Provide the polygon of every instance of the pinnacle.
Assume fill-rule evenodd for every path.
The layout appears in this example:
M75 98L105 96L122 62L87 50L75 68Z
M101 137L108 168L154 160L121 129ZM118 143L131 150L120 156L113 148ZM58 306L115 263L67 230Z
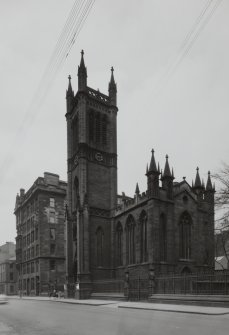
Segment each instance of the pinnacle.
M164 171L163 177L173 177L171 173L169 164L168 159L169 158L167 154L166 156L166 159Z
M82 49L81 53L81 57L80 68L85 68L84 59L84 52Z
M109 90L114 89L116 92L116 84L114 78L114 69L112 65L111 70L111 76L109 84Z
M197 172L196 173L196 177L194 187L196 188L200 187L201 188L202 187L200 178L199 173L199 169L197 166L196 170Z
M155 172L159 173L158 172L155 160L154 154L154 150L152 149L151 153L152 152L151 160L149 168L149 172Z
M210 171L208 171L208 177L206 186L206 190L213 190L212 184L211 180Z
M68 88L66 94L67 96L71 96L75 94L74 93L72 89L71 81L71 77L69 74L68 78L69 82L68 84Z
M139 186L137 182L136 187L135 194L139 195L140 193Z

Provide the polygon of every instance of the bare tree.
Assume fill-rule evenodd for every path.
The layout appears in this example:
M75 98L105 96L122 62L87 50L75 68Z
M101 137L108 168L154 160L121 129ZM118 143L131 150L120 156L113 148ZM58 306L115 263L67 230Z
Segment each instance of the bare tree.
M219 215L218 216L217 225L220 229L220 227L229 228L229 165L223 162L223 166L219 172L213 175L212 176L215 181L216 181L218 190L217 190L215 198L215 205Z
M229 263L229 229L219 228L221 229L216 229L215 240L215 262L218 263L222 270L227 269L228 266L224 267L221 260L221 263L219 260L220 255L222 257L223 255L226 259L228 265Z
M217 189L215 199L215 208L217 212L216 228L215 229L216 233L215 246L215 252L216 256L225 256L229 264L229 165L223 162L223 165L219 172L212 175L213 179L217 182Z

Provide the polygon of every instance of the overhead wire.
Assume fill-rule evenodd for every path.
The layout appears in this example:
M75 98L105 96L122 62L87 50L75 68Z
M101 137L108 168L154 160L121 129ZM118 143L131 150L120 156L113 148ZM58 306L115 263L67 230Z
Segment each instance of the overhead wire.
M91 0L84 12L84 15L82 17L78 26L79 26L77 32L76 31L71 42L71 46L70 44L69 49L68 54L69 54L82 28L84 23L86 20L90 12L90 10L93 5L95 1L96 0Z
M74 28L75 24L79 18L82 9L85 3L86 3L90 0L79 0L75 2L74 10L72 11L71 12L67 21L66 26L63 30L60 36L60 41L57 45L50 60L50 62L48 66L54 67L55 66L58 59L64 53L69 40L72 36L72 31ZM52 61L54 60L55 62Z
M194 25L192 27L186 35L179 48L178 54L173 61L169 63L169 64L154 88L153 92L154 94L159 93L161 89L165 86L170 77L174 74L180 64L191 49L193 45L198 38L200 34L215 12L223 0L208 0L205 4L203 8L195 21Z
M90 6L91 8L95 0L91 0L86 7L77 25L77 29L74 35L72 40L70 42L68 48L68 52L66 56L66 59L69 54L82 28L84 23L86 20L88 16L90 11Z
M28 131L28 127L32 125L36 116L37 112L47 95L50 88L50 85L54 80L57 74L64 62L66 58L66 54L69 54L72 48L74 43L80 32L94 4L95 0L76 0L71 10L67 20L58 39L55 47L47 66L41 79L35 94L26 112L20 125L17 130L14 140L12 144L15 148L18 146L22 136L24 138ZM13 150L9 150L9 154L7 154L0 168L0 173L1 179L9 167L14 159ZM20 134L20 140L18 139Z
M65 25L64 30L64 35L62 32L62 39L59 38L59 42L57 48L55 49L50 61L45 71L33 101L32 100L32 104L36 104L38 108L39 105L43 100L48 92L50 85L60 68L64 61L65 55L69 48L68 43L74 32L75 39L79 32L78 30L79 22L81 25L82 17L89 14L87 11L91 9L94 0L83 0L75 2L74 10L70 14L69 18L67 21L71 25ZM28 109L28 113L31 117L33 113L29 110ZM25 115L25 119L26 119L28 115Z
M66 53L69 54L76 39L79 34L79 33L82 28L87 16L88 16L91 8L95 0L86 0L88 1L84 1L85 5L83 9L81 11L82 5L80 8L80 12L78 17L77 15L77 20L76 20L74 25L71 29L68 34L68 36L65 41L65 45L62 50L52 70L52 72L49 71L49 72L46 79L46 85L40 89L48 88L54 79L56 75L60 70L63 65L66 58ZM47 89L45 89L44 94L48 93L47 92Z
M189 44L184 51L174 69L175 70L179 65L185 57L189 52L195 42L198 38L200 34L203 30L214 14L218 7L219 7L223 0L216 0L216 2L213 7L210 11L209 13L203 21L196 32L195 33L192 40L191 40Z
M180 49L183 49L193 33L194 33L196 28L201 21L203 17L209 8L210 6L214 1L215 0L208 0L198 16L195 21L192 27L188 32L185 37L182 43L181 44Z
M74 41L68 38L69 43L63 50L56 62L56 66L53 69L52 73L49 73L49 76L47 76L45 86L44 84L43 91L43 95L45 96L40 96L40 103L42 103L43 99L48 92L48 88L44 90L44 86L46 88L50 87L51 84L63 65L66 58L65 52L69 52L67 53L69 54L78 35L83 26L84 23L95 0L87 0L87 2L85 5L84 9L80 15L79 15L78 19L75 24L71 31L71 35L70 36L74 35Z
M71 33L75 23L79 18L80 12L84 3L89 0L77 0L74 4L73 8L70 13L68 19L60 36L52 54L49 62L45 70L40 82L35 96L34 97L34 101L31 102L35 104L37 99L41 98L43 90L44 95L47 91L47 86L52 82L54 74L55 75L60 64L60 59L62 58L62 54L66 52L66 47Z
M25 126L25 122L29 121L32 122L32 120L35 115L35 109L39 109L42 102L45 98L49 90L51 84L55 77L60 65L60 61L63 57L62 56L66 51L66 46L70 35L75 24L79 18L80 14L80 9L81 11L83 5L90 0L76 0L66 22L62 31L59 37L53 52L41 78L38 87L27 111L24 115L23 121L18 129L18 133L21 133L21 131Z

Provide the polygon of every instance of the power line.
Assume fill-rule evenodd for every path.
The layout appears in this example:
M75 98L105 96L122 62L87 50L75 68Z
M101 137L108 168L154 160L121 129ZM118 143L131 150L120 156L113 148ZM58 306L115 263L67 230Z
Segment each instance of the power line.
M67 34L63 43L62 49L60 53L56 59L54 64L51 69L47 68L46 71L46 75L43 81L41 81L40 89L43 91L43 96L41 95L40 103L42 103L44 99L43 98L47 95L48 89L63 65L66 58L66 54L70 55L69 54L76 39L79 34L79 33L82 28L87 16L88 16L93 4L96 0L87 0L85 1L83 0L81 4L80 5L78 12L74 14L74 24L70 29ZM74 38L74 42L73 44L73 40ZM38 93L38 97L39 99L39 95Z
M57 43L56 47L53 52L52 56L48 65L47 68L50 66L51 68L55 67L55 65L58 59L65 51L68 42L71 37L72 33L72 31L74 28L75 22L76 22L85 3L86 2L88 2L88 0L76 0L74 4L73 8L70 13L68 19L62 32Z
M47 66L41 79L35 94L26 113L25 113L23 121L18 129L17 137L25 127L27 121L30 125L36 115L36 110L40 108L49 91L51 83L53 82L60 68L63 64L65 59L64 56L68 49L68 45L67 44L72 35L76 25L81 19L82 14L81 12L84 4L93 1L91 0L76 0L72 9L68 17L67 21L55 47L49 62Z
M69 54L86 20L94 4L95 0L76 0L71 10L67 20L62 30L50 59L39 84L35 94L24 116L23 120L16 133L15 138L12 144L13 147L6 156L0 168L0 178L4 178L4 175L12 163L14 159L15 150L19 145L21 138L27 135L29 126L31 127L37 114L49 91L51 83L53 82L58 72L65 62L67 53ZM20 134L20 140L18 139Z
M215 0L208 0L195 21L194 25L186 35L180 46L178 55L176 57L169 65L162 76L157 85L154 89L154 93L159 92L161 88L165 86L167 81L176 70L190 50L204 28L210 20L213 15L223 0L218 0L214 3ZM214 6L211 8L212 4Z
M176 69L185 57L189 52L195 42L198 38L200 34L203 30L212 17L219 6L223 0L217 0L213 7L210 11L206 18L204 19L202 23L197 30L194 35L193 38L187 46L180 58L174 69L175 71Z
M214 1L215 0L208 0L205 5L201 11L199 15L196 19L193 26L190 30L186 35L181 45L180 49L182 50L188 42L190 38L195 31L196 28L201 21L203 17L206 13L208 10L210 6Z
M62 57L63 53L65 53L68 40L75 23L75 21L79 20L80 12L84 3L89 0L76 0L67 20L67 21L58 40L56 47L55 47L49 62L45 70L42 78L40 82L35 96L32 102L34 105L38 102L35 100L43 100L43 96L45 97L50 84L53 80L60 66L60 60ZM31 114L28 109L27 114ZM25 119L27 116L25 114Z
M87 18L90 12L90 10L93 5L95 1L96 0L92 0L88 5L85 11L84 10L84 15L82 17L78 26L77 32L75 32L73 39L72 38L71 43L69 47L68 56L80 32L83 27L83 25Z

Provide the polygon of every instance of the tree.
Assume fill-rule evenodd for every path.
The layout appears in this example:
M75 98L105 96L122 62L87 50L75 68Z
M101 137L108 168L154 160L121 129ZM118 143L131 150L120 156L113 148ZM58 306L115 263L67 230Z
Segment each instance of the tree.
M225 256L229 264L229 165L223 162L223 166L220 171L212 176L215 181L216 181L217 185L217 190L215 198L215 206L217 213L216 227L215 229L216 233L215 240L215 252L216 256Z
M229 165L225 163L223 163L223 168L217 173L212 176L215 180L218 186L218 189L216 193L215 202L216 209L218 212L217 226L220 228L225 228L229 227Z

